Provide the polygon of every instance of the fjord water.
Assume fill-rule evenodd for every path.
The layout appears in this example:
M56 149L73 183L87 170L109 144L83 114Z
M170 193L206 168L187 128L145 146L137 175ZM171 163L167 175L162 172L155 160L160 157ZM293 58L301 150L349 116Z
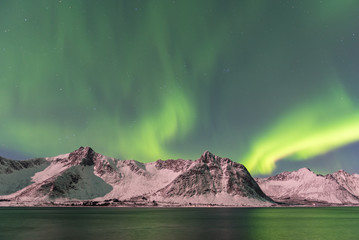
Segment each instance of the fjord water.
M156 240L169 239L282 239L356 239L359 235L359 208L353 207L311 208L9 208L0 208L0 239L25 239L30 240L35 239L39 240L46 239L78 239L82 240L101 239L152 239Z

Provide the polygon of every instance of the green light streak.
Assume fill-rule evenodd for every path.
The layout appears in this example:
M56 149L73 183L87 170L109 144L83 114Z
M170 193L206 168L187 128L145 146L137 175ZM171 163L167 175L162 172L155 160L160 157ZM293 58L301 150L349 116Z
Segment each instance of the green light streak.
M0 13L0 21L8 25L9 31L2 33L3 54L0 63L4 70L0 76L0 110L7 115L1 118L0 131L3 139L2 143L12 149L20 149L23 153L37 156L42 153L44 156L71 151L80 145L87 145L106 155L147 162L163 158L185 157L187 155L176 151L175 145L185 139L196 124L197 105L193 88L199 86L206 90L210 82L199 81L204 74L210 74L216 62L216 57L221 47L220 31L226 29L217 20L218 31L205 28L206 24L201 12L200 3L194 9L192 1L174 4L170 2L158 5L156 1L150 1L144 4L131 3L124 1L109 1L105 4L83 1L39 1L35 4L22 1L23 12L15 17L6 13L16 11L17 5L9 1ZM214 8L213 1L206 1L207 8ZM189 14L186 19L175 17Z
M250 153L245 158L244 163L252 173L268 174L274 170L276 162L282 159L287 158L294 160L307 160L318 155L323 154L334 149L359 140L359 118L358 111L351 102L348 96L340 86L336 86L331 92L315 101L308 101L302 106L287 114L282 118L275 122L274 126L264 134L257 138Z
M265 1L229 1L225 3L219 0L145 1L109 0L103 1L69 0L55 1L33 0L2 0L0 6L0 155L18 151L23 156L49 156L69 152L82 145L91 146L97 151L105 155L148 162L163 158L196 158L204 149L246 163L251 170L263 173L272 171L277 160L284 159L303 160L357 140L356 108L340 85L332 91L325 92L332 79L326 76L336 69L341 75L340 81L354 93L358 88L355 66L351 67L357 60L357 24L356 2L352 0L336 1L280 2L272 4ZM245 157L236 158L238 152L248 151Z

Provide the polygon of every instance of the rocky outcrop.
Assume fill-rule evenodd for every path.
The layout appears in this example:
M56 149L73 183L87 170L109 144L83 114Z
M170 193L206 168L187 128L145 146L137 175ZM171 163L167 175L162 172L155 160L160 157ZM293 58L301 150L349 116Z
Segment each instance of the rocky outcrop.
M94 159L96 154L91 147L81 147L80 148L70 153L68 157L68 162L72 164L70 165L78 165L89 166L94 165Z

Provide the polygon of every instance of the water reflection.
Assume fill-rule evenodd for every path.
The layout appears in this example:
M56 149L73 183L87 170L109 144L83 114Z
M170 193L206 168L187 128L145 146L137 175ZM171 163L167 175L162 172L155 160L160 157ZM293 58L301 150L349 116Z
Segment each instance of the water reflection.
M356 239L358 235L359 231L357 226L359 226L359 208L351 208L297 208L253 209L249 218L252 222L251 239Z
M355 239L359 233L359 208L217 208L186 208L180 209L140 208L136 209L120 208L0 208L0 239L25 239L29 240L36 239L84 239L88 240L95 239L154 239L158 240L167 239L281 239Z

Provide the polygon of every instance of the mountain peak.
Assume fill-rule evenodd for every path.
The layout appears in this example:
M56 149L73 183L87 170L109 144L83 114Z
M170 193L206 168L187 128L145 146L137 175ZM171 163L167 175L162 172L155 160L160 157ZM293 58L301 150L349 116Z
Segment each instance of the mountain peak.
M71 163L85 165L93 165L94 163L94 157L96 153L95 152L91 147L83 147L81 146L80 148L70 153L68 158Z
M82 146L70 153L71 154L88 154L94 152L94 150L90 147L88 146L84 147Z
M201 155L201 156L199 160L200 160L205 163L213 162L217 157L218 159L218 157L207 150Z
M340 176L338 175L343 176L348 176L352 174L350 174L344 170L342 169L339 170L331 174L327 174L329 175L336 176Z
M205 153L202 154L202 156L213 156L215 155L211 153L211 152L207 150L203 152Z
M313 172L308 168L301 168L297 170L298 173L302 173Z

